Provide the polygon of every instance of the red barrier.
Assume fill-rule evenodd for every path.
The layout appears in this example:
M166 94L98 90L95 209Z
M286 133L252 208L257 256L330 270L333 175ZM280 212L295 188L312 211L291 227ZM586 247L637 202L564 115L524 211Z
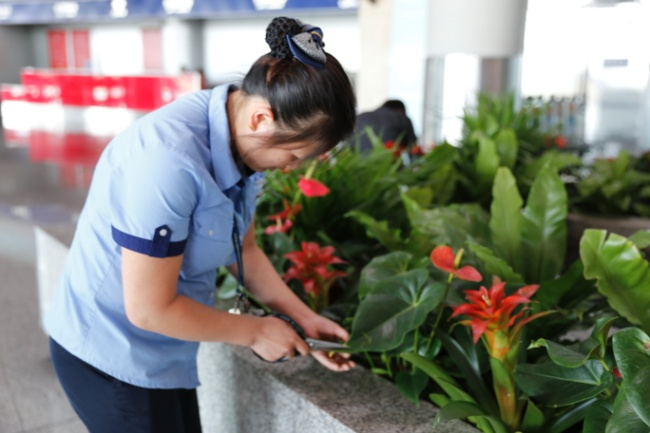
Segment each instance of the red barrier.
M61 182L65 185L79 184L79 176L73 174L83 173L81 184L89 182L89 175L106 145L114 137L105 135L117 133L133 119L162 106L185 94L201 89L201 77L197 72L185 73L178 76L100 76L56 70L45 70L29 68L21 72L21 85L0 85L0 99L4 128L5 142L11 146L29 146L30 159L36 162L54 163L61 167Z

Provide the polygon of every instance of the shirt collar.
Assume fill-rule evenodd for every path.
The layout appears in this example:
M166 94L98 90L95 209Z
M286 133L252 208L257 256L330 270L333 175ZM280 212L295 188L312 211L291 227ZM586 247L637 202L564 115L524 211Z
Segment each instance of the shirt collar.
M226 105L228 94L230 89L236 89L236 86L226 84L214 88L211 93L208 112L210 135L210 145L212 162L214 177L220 189L223 191L235 185L242 177L233 157L230 146L230 133Z

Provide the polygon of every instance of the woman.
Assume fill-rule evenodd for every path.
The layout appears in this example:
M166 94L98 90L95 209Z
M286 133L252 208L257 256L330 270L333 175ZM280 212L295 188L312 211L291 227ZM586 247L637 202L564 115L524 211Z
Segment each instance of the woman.
M213 309L216 269L224 264L237 275L235 248L242 232L242 259L246 288L263 304L294 319L310 337L347 340L348 333L335 323L310 311L290 290L255 243L253 215L265 169L293 169L306 160L330 150L352 132L355 120L355 100L350 82L338 61L322 49L322 31L290 18L276 18L268 25L266 39L272 51L258 59L244 78L242 86L227 85L191 94L141 118L109 143L97 165L87 200L78 222L63 277L46 322L55 372L74 408L91 432L200 432L200 425L195 388L199 385L196 366L198 341L216 341L248 347L268 362L310 353L307 345L288 323L278 318L231 314ZM347 371L354 365L346 356L314 352L313 356L323 365L335 371Z

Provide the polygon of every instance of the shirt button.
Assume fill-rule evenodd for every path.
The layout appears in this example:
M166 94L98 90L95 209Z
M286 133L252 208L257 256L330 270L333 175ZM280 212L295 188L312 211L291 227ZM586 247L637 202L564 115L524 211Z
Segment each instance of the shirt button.
M167 235L168 231L166 229L162 229L159 231L159 235L163 237L165 237Z
M210 229L208 232L208 236L213 236L214 234L214 230Z

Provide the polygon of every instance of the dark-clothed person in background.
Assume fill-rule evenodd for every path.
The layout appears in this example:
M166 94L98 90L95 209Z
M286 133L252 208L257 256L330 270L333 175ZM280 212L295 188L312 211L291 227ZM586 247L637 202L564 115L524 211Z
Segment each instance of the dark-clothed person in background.
M357 116L355 128L355 136L359 141L359 149L363 152L372 150L372 144L371 137L367 132L366 128L371 128L375 135L379 137L383 143L391 142L397 144L402 148L409 148L416 144L417 137L414 132L413 126L411 121L407 115L405 106L403 102L399 100L388 100L378 108L372 111L362 113Z

